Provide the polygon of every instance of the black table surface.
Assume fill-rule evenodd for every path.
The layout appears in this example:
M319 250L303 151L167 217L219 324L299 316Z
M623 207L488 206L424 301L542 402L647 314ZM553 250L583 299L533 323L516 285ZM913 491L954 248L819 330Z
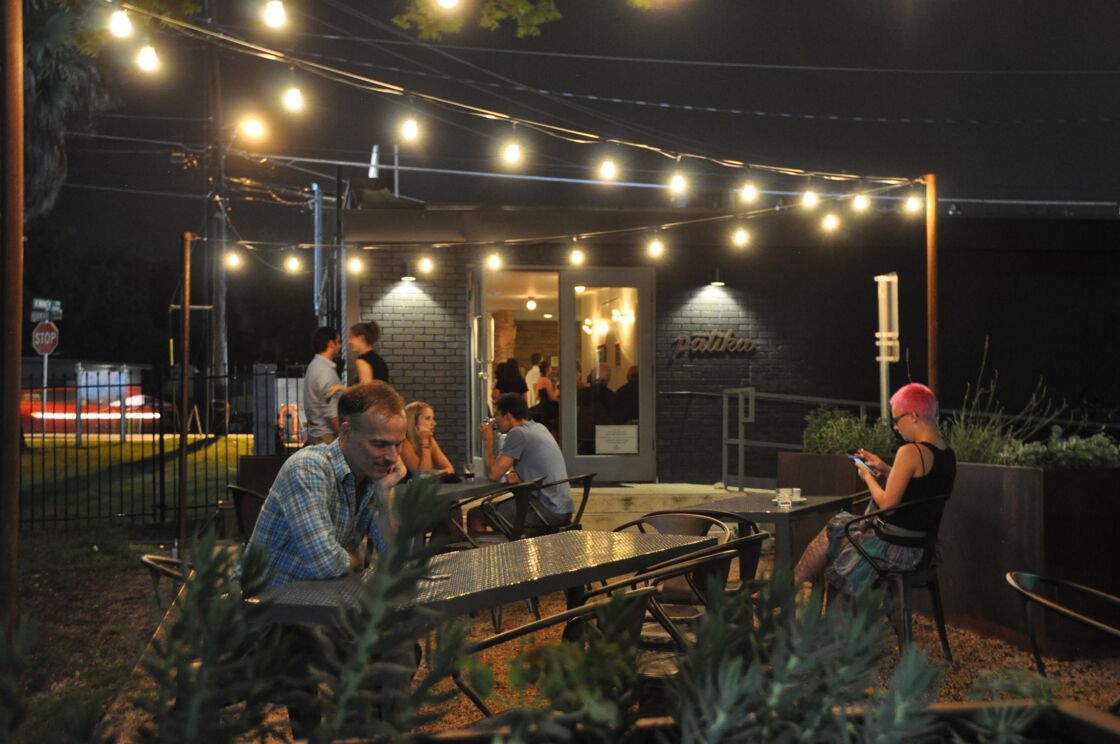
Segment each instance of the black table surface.
M732 512L757 521L769 522L795 516L799 513L813 512L827 508L839 509L846 502L853 500L853 495L812 496L804 497L805 501L792 503L791 508L787 510L780 509L774 497L768 494L743 494L738 496L722 499L712 502L695 505L700 508Z
M494 607L634 572L659 562L714 544L714 538L627 532L569 531L436 556L430 563L429 575L439 578L421 580L414 603L453 615ZM265 619L270 622L284 624L334 624L342 608L355 605L362 586L360 577L350 576L331 580L295 582L270 588L261 596L273 602Z

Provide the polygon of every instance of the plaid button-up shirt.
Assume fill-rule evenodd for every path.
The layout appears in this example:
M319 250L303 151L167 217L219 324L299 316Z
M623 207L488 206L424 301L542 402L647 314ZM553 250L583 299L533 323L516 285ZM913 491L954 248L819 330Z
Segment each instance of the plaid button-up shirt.
M263 505L245 553L259 547L268 550L268 574L271 585L297 581L332 578L346 574L350 565L348 551L356 549L367 534L379 553L387 549L381 530L387 527L385 498L374 480L368 479L360 495L356 490L356 481L341 452L340 442L304 447L284 463Z

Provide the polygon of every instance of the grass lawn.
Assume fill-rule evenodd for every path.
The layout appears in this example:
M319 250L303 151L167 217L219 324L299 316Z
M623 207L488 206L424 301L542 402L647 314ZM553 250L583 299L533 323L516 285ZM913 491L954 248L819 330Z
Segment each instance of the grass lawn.
M131 435L123 442L114 435L86 435L79 447L72 436L26 438L28 448L21 456L21 524L31 528L112 523L143 524L159 521L161 502L165 509L165 521L173 520L178 497L179 435L165 435L161 443L159 435ZM225 484L236 481L238 456L252 453L253 435L231 435L216 437L193 435L188 440L188 505L201 508L211 506L225 497Z

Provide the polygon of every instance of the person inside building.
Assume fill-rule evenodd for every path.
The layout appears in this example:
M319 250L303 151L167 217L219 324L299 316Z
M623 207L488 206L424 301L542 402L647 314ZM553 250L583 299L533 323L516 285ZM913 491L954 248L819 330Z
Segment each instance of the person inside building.
M454 467L440 447L434 436L436 421L433 407L423 401L413 401L405 407L406 427L406 437L401 448L401 457L410 475L435 472L444 475L454 474Z
M513 393L520 395L523 399L527 399L527 387L525 381L520 372L517 360L511 357L503 363L498 365L495 376L495 388L500 395Z
M504 477L507 483L518 483L543 478L543 484L568 479L564 457L555 439L544 425L529 420L528 408L522 395L515 393L502 394L495 404L495 417L480 426L487 479L497 482ZM525 520L526 527L561 526L571 522L573 503L569 484L564 483L544 488L530 496L530 502L537 508L530 508ZM514 499L507 499L497 508L508 521L513 521L515 508ZM494 453L495 432L506 435L500 452ZM477 508L470 513L472 527L476 527L481 519Z
M639 415L639 389L638 385L639 369L636 365L630 367L626 374L626 383L619 387L614 396L614 419L617 424L627 424L637 422Z
M539 365L543 355L539 352L535 352L531 355L529 368L527 370L524 377L527 389L527 404L531 408L537 405L538 401L536 394L536 385L540 377Z
M559 414L559 391L551 377L551 364L549 360L542 360L538 366L538 378L533 392L538 404L530 409L533 419L543 424L555 435L557 422Z
M856 472L866 484L872 499L871 509L883 509L951 494L956 474L956 459L953 450L947 446L937 429L938 403L932 391L921 383L910 383L899 389L890 399L893 426L906 442L898 451L891 466L875 454L860 448L856 454L868 467L855 464ZM878 574L845 537L844 525L852 516L841 510L806 548L795 570L795 580L800 583L821 575L848 596L859 594L873 582ZM926 507L913 508L865 521L866 528L854 535L862 547L886 569L907 570L917 565L923 554L922 543L927 531L936 527L942 505L931 504Z
M335 365L341 350L340 336L337 330L327 327L319 327L312 333L313 358L305 372L303 388L303 403L307 420L308 435L307 444L331 443L336 439L339 429L337 410L338 396L343 388Z
M354 358L359 383L367 383L377 379L389 383L389 370L386 362L375 350L375 346L380 339L381 332L378 324L372 320L353 325L350 329L348 339L348 348Z

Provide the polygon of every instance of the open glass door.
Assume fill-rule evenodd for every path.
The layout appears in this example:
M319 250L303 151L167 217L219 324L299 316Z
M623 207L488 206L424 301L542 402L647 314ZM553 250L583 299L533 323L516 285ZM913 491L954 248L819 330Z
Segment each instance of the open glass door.
M569 474L596 472L598 481L651 481L656 479L654 388L653 269L608 269L564 270L560 277L560 356L561 440Z
M482 446L477 424L490 416L490 390L492 385L490 374L493 364L493 339L491 331L492 322L486 312L485 303L484 271L475 266L468 273L468 325L469 343L468 378L470 382L470 393L468 397L467 462L475 473L483 473Z

